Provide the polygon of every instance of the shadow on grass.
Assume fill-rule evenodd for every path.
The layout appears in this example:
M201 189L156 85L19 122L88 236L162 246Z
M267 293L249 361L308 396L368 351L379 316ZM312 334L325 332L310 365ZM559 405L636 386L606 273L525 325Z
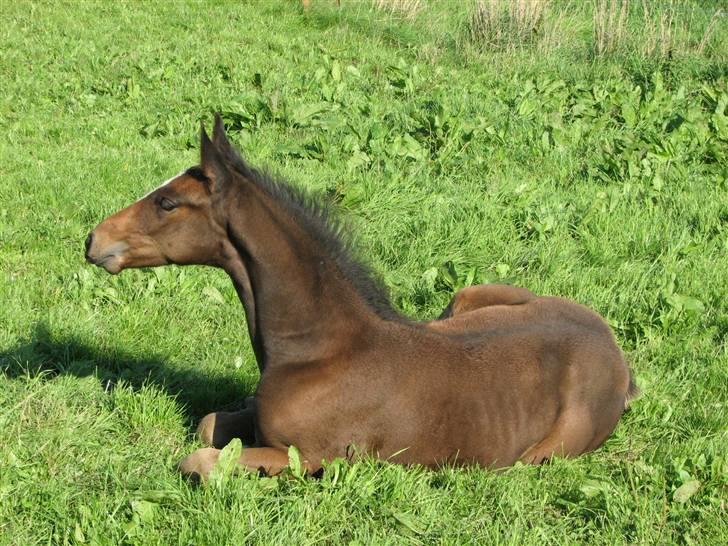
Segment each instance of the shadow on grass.
M185 409L191 425L204 415L212 411L242 408L245 397L252 393L254 385L247 384L243 377L232 378L228 375L212 375L188 369L180 369L170 365L163 357L153 354L140 358L119 349L99 350L73 336L61 337L55 336L45 322L37 322L30 339L21 340L16 347L0 352L0 371L10 378L45 373L51 377L64 374L79 377L96 376L105 389L112 389L121 381L137 390L146 384L156 385L175 398Z

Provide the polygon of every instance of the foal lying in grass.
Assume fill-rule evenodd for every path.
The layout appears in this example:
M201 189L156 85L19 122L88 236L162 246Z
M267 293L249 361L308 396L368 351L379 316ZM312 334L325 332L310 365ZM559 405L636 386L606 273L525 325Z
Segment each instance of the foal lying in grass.
M598 448L614 429L635 389L629 370L607 324L598 314L574 302L556 297L539 297L524 288L497 285L472 286L457 292L439 320L421 323L399 315L366 267L352 257L325 206L279 180L272 179L247 165L227 140L221 120L217 116L212 140L201 130L201 164L185 171L132 205L101 222L86 240L86 259L114 274L126 268L182 264L204 264L222 268L229 274L245 310L250 335L261 375L254 399L242 412L209 414L199 424L200 439L210 447L196 450L179 465L183 473L206 479L224 446L234 437L254 440L254 446L243 450L238 462L244 468L275 474L288 464L287 447L297 446L310 473L321 469L321 461L346 456L352 444L361 452L400 463L433 466L444 463L507 466L519 461L537 464L554 455L573 456Z

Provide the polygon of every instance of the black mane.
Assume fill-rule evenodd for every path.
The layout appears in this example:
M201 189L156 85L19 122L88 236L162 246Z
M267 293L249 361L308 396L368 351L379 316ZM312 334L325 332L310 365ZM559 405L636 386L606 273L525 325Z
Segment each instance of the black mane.
M235 172L253 183L283 207L306 231L332 259L344 277L348 279L363 299L379 317L389 320L401 320L405 319L392 306L387 289L371 268L354 256L351 241L346 234L346 224L340 220L332 208L331 204L322 197L294 187L287 182L266 172L250 167L239 154L232 150L224 155L225 161Z

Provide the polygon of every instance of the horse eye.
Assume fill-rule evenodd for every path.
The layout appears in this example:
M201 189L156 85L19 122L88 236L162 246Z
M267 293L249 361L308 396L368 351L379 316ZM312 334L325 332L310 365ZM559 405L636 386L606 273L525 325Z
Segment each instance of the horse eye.
M177 206L174 202L169 199L163 196L159 202L160 207L164 210L166 211L170 211L176 208Z

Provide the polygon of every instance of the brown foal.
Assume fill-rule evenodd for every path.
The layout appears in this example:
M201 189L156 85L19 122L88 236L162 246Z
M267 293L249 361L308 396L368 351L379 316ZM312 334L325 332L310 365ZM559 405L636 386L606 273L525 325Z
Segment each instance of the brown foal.
M324 206L293 188L248 166L228 142L221 120L217 116L212 140L201 130L201 164L183 172L137 202L100 223L86 240L86 259L114 274L124 269L175 264L204 264L223 268L229 274L246 313L248 328L260 371L260 384L242 412L217 412L204 417L197 432L209 447L192 452L180 465L183 473L206 479L224 445L237 436L255 443L241 452L240 466L276 475L288 463L287 448L293 444L299 449L310 473L319 470L323 461L347 456L354 445L359 452L400 463L433 466L445 463L507 466L519 461L537 464L553 456L575 456L599 447L614 429L636 387L611 330L600 316L575 302L555 297L539 297L524 288L497 285L472 286L457 292L439 320L421 323L406 319L392 308L385 293L366 267L352 257Z

